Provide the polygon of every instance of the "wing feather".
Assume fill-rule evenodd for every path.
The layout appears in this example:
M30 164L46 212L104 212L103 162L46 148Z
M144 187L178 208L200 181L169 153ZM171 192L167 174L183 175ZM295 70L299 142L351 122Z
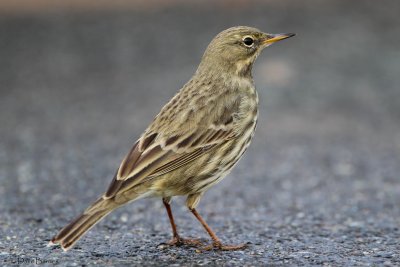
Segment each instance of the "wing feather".
M182 137L172 137L173 142L169 141L172 139L161 138L147 142L142 141L143 139L148 140L148 136L144 136L136 142L134 146L123 161L104 196L106 198L112 198L118 193L126 190L148 179L163 175L186 165L206 153L209 153L212 148L224 143L232 137L232 129L216 129L212 128L200 133L195 133ZM168 142L162 140L169 140L168 145L164 145Z
M122 162L104 197L111 198L149 179L164 175L177 169L188 165L189 163L207 153L209 153L215 148L225 143L229 140L236 137L238 131L235 127L235 116L241 113L240 109L241 97L239 96L230 100L224 99L225 106L215 106L213 110L213 116L206 112L200 113L196 113L190 117L181 113L182 108L178 109L176 107L178 102L188 110L204 105L199 99L193 98L190 100L184 99L185 93L181 92L168 103L162 110L139 140L135 144L131 150ZM169 127L168 122L175 119L178 128ZM223 93L209 97L224 97ZM171 113L174 108L175 112Z

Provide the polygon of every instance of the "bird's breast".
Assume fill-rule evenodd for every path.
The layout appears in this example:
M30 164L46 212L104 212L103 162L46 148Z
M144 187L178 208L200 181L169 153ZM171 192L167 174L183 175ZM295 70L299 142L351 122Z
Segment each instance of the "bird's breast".
M246 80L242 80L239 84L238 91L239 96L240 94L240 102L237 119L237 129L243 132L241 133L245 135L247 130L254 128L257 121L258 115L258 95L255 87L252 82L246 82Z

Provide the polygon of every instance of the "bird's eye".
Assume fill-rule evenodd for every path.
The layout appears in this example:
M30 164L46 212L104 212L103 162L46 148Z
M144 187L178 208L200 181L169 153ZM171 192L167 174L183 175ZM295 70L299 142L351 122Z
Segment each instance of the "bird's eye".
M248 36L244 38L243 41L244 45L248 47L251 47L254 43L254 39L251 37Z

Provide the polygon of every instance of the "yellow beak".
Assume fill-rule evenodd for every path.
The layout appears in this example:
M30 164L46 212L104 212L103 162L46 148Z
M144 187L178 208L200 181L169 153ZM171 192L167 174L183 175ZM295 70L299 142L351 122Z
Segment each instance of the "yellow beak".
M264 39L262 43L265 44L271 44L276 42L279 41L295 36L295 34L293 33L282 33L278 34L267 34L266 38Z

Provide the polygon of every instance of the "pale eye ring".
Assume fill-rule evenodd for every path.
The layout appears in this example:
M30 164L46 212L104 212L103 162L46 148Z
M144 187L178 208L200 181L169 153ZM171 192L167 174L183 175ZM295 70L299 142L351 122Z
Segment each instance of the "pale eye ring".
M254 41L253 37L249 36L245 36L242 40L244 45L248 47L252 47L254 45Z

